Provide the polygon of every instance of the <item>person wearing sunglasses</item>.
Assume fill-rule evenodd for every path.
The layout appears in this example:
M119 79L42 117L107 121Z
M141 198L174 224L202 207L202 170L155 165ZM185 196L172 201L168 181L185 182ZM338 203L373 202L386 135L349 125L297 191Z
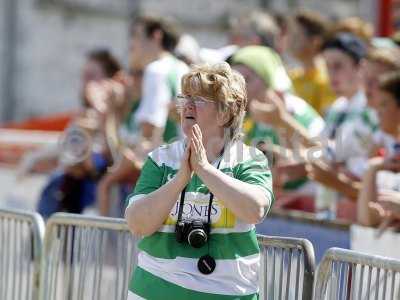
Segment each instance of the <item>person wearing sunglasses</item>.
M247 103L247 98L244 78L226 63L196 66L181 79L182 93L176 101L181 118L181 127L185 137L181 140L161 146L149 154L126 210L125 217L132 233L142 237L139 243L138 263L129 286L128 299L222 299L258 299L260 257L254 224L262 221L273 203L272 180L266 157L259 151L244 144L241 140L241 129Z

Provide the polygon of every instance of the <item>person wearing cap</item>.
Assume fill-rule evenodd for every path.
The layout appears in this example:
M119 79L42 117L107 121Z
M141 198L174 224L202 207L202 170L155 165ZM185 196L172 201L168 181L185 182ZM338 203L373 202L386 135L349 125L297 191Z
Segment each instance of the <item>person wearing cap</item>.
M340 33L324 43L323 50L324 56L327 63L332 89L339 97L328 110L327 114L325 118L326 126L323 132L323 137L334 142L329 150L330 161L337 163L343 163L344 167L353 175L359 178L362 174L366 167L365 162L368 157L369 147L372 143L372 137L377 128L377 122L376 113L369 107L364 88L364 66L367 53L367 48L363 41L350 33Z
M232 58L232 66L245 77L249 100L249 105L248 109L250 113L247 117L244 124L244 132L249 143L254 139L263 139L267 138L271 139L274 144L287 144L287 140L280 141L277 130L281 128L296 132L300 131L304 135L310 137L318 136L324 127L324 123L322 119L314 109L302 99L292 94L291 90L292 86L290 79L278 54L270 48L261 46L249 46L239 50Z
M367 47L361 39L350 33L339 33L326 41L323 47L323 54L326 60L332 89L339 97L328 110L325 120L326 126L321 136L323 140L322 158L311 162L307 165L308 177L323 184L317 191L317 205L321 211L332 210L334 203L344 195L346 199L357 200L359 188L359 181L367 168L367 163L373 143L373 137L378 127L376 113L369 107L364 87L365 60L367 53ZM337 216L352 220L356 219L356 204L348 201L341 201L335 212L330 211L329 215L332 217Z
M259 46L249 46L239 50L232 58L232 65L245 77L249 100L248 114L244 123L244 131L246 138L246 142L257 146L261 149L270 152L271 148L267 143L279 145L283 148L296 149L301 143L311 147L315 144L311 138L318 137L324 127L323 119L319 115L307 102L291 93L291 82L278 54L270 48ZM305 188L306 176L304 168L300 168L300 173L294 172L294 164L291 169L291 175L284 180L283 186L285 190L298 190L301 186Z

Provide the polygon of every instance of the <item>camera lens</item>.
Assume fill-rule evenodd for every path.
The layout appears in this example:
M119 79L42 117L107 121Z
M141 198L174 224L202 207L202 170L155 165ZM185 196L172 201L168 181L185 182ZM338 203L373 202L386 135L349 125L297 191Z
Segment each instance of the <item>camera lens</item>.
M188 242L192 247L197 248L201 248L207 241L207 235L203 229L193 229L188 235Z

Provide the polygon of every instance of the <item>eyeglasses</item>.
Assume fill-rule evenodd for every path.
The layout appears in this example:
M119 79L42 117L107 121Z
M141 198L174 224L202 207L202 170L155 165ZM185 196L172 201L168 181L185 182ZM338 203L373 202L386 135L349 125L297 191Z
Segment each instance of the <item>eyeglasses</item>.
M178 95L177 98L177 104L176 104L178 109L182 109L184 107L188 104L195 105L197 109L199 107L204 107L207 103L211 103L215 104L217 102L209 100L199 96L192 96Z

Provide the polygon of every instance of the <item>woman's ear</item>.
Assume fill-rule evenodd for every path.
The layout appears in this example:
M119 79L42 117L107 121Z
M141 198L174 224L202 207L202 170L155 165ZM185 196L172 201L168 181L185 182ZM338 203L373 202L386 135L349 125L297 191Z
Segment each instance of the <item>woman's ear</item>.
M218 126L224 127L230 120L230 116L228 112L219 112L217 115L217 122Z

